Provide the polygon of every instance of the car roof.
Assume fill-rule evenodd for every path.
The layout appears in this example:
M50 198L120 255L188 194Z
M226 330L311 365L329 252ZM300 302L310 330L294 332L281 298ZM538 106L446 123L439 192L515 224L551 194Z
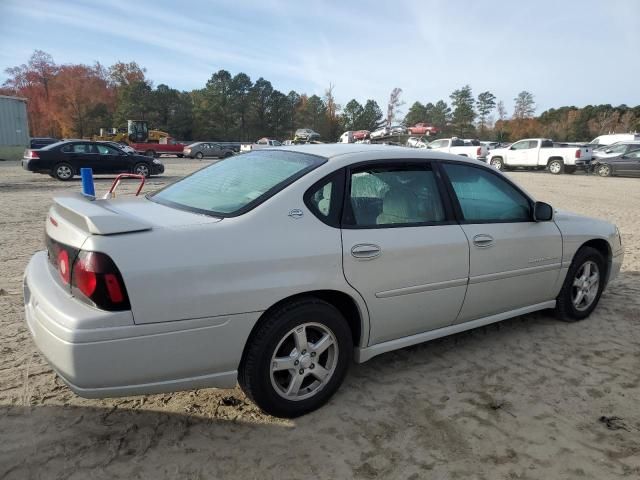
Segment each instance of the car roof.
M461 156L429 150L421 149L416 149L399 146L371 144L355 144L334 143L330 144L299 145L295 146L278 147L268 150L296 152L315 155L326 158L330 161L335 158L341 158L346 155L369 154L372 160L379 159L396 159L400 158L413 159L429 159L452 160L467 163L485 165L484 163Z

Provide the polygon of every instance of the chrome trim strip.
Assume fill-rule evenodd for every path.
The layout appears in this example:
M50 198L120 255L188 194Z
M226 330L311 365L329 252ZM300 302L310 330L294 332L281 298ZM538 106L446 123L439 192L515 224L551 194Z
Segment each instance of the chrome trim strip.
M463 278L461 279L457 279L421 285L400 288L387 291L379 292L375 294L376 298L388 298L403 295L437 290L467 285L467 278Z
M538 273L553 270L559 270L561 267L561 263L555 263L553 264L543 265L501 272L470 277L469 284L473 284L510 278L520 276Z

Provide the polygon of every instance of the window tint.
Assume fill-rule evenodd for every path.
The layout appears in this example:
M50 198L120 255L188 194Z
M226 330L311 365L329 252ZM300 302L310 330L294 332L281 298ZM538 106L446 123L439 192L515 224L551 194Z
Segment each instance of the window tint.
M312 186L306 193L304 199L307 206L320 220L327 224L338 228L340 224L340 218L343 199L342 190L343 192L344 176L342 170L334 173Z
M73 144L72 151L74 153L96 153L96 150L95 150L93 145L89 144Z
M184 209L217 215L233 215L260 203L270 196L323 162L320 157L299 153L271 151L258 151L230 158L226 161L216 163L166 187L149 198L157 202Z
M553 142L550 140L543 140L541 143L541 148L553 148L554 146ZM535 148L535 147L536 146L532 147Z
M115 149L109 146L105 145L96 145L96 147L98 151L101 155L117 155L119 152Z
M349 200L350 211L348 211L345 223L361 227L407 224L418 224L442 221L446 218L434 175L429 166L425 165L414 166L372 167L353 171L351 177Z
M464 165L450 164L442 164L450 180L461 207L464 220L471 222L518 222L531 220L531 207L528 199L505 180L489 171Z

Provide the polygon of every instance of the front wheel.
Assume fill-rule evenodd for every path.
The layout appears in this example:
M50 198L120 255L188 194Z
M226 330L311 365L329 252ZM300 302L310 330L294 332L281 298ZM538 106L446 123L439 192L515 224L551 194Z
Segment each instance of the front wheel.
M606 271L605 260L599 251L590 247L583 247L577 252L569 269L562 288L557 298L556 313L561 320L568 321L582 320L590 315L597 305L603 289Z
M611 169L609 165L607 164L601 164L596 167L596 171L599 176L604 177L608 177L612 175Z
M551 160L553 161L549 162L548 167L549 172L556 175L564 172L564 163L560 160Z
M133 173L135 174L142 175L146 178L149 178L151 175L150 169L148 165L144 163L139 163L134 166Z
M293 418L310 412L325 404L340 386L346 374L353 349L351 332L343 316L333 305L315 298L305 298L284 305L267 314L257 329L251 336L245 350L239 371L239 384L248 397L267 413L278 417Z
M494 157L496 158L491 158L490 163L490 165L497 169L501 171L504 170L504 164L503 159L499 157Z

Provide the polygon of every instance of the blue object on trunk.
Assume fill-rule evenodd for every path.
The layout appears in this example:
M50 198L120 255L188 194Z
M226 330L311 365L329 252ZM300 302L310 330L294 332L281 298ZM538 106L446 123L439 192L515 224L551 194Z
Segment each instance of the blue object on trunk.
M82 168L80 169L82 184L82 193L86 196L95 199L95 187L93 178L92 169L90 168Z

